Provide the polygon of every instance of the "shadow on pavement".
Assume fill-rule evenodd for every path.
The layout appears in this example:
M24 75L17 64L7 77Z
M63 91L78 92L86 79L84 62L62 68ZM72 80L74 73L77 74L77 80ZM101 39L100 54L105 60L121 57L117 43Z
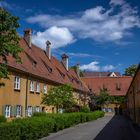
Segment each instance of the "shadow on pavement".
M109 122L101 131L96 137L94 140L140 140L140 128L136 126L133 125L131 121L127 118L121 115L115 115Z

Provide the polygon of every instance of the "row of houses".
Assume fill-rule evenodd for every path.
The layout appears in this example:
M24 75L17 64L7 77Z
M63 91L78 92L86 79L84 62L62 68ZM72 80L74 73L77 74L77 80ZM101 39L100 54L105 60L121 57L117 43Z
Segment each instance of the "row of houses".
M140 125L140 63L137 69L136 73L131 83L127 92L127 104L128 114L132 120L136 123Z
M135 120L136 122L140 122L140 116L139 118L140 111L139 104L138 99L139 101L140 83L140 65L135 76L132 81L132 76L123 76L117 72L84 72L82 78L80 75L79 64L77 64L76 71L70 68L68 63L69 58L66 54L62 54L61 61L57 60L56 58L52 56L51 51L52 47L51 42L47 41L44 45L46 49L44 50L32 43L32 37L30 28L24 31L24 37L20 39L19 44L23 51L20 54L21 59L22 63L21 64L17 63L15 59L10 55L7 56L8 67L9 75L9 79L0 79L0 83L4 83L6 85L0 87L0 115L4 115L7 118L20 117L31 116L35 112L46 112L50 113L52 112L56 112L56 109L52 106L48 106L41 104L42 96L47 93L48 90L52 87L65 84L69 84L73 87L74 91L73 95L74 95L78 107L83 105L87 105L90 103L90 99L89 94L90 96L92 92L95 96L99 94L101 89L107 89L110 96L126 96L127 92L127 106L128 106L131 118ZM114 112L114 108L116 107L116 104L108 104L107 106L103 106L104 111L110 112ZM0 59L0 63L4 63L1 57ZM121 105L117 105L118 107Z
M19 40L20 47L24 50L18 55L21 57L22 64L17 63L15 59L11 55L7 56L7 60L9 75L9 79L1 79L0 82L5 84L5 86L0 87L0 115L4 115L6 118L19 117L31 116L33 112L38 112L42 111L47 112L54 112L57 110L52 106L48 106L41 104L43 94L47 94L47 91L52 87L65 84L69 84L73 87L75 100L77 101L77 107L88 103L87 96L89 92L88 87L84 83L79 76L79 65L77 65L77 72L69 68L68 61L69 57L65 54L61 55L62 60L58 61L56 58L51 55L51 44L48 40L46 43L46 50L43 50L32 43L31 29L26 29L24 32L24 37ZM1 58L0 63L3 63L3 60Z

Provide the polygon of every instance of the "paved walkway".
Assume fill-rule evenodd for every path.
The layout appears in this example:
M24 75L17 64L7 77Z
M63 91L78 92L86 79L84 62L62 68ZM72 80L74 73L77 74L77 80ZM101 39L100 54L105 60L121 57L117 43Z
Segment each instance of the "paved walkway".
M78 125L74 127L63 130L56 133L51 134L47 137L40 140L140 140L140 135L139 137L140 132L139 128L137 129L135 129L130 121L122 116L105 115L105 117L101 118L98 119L98 120L82 124Z

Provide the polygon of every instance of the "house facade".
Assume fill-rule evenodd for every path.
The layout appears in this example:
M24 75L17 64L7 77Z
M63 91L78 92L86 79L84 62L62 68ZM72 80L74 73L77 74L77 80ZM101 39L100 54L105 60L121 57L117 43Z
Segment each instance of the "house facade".
M133 79L127 92L127 104L128 114L132 120L136 123L140 125L140 63L137 69L136 73Z
M94 93L94 96L99 95L101 90L106 90L109 95L112 96L119 96L123 97L126 96L127 91L132 79L132 77L130 76L122 76L117 72L87 72L83 75L86 76L81 79L86 83L86 84L90 90ZM124 105L119 104L115 103L110 103L108 104L104 104L102 107L102 109L106 112L114 112L115 107L119 108L120 106L124 107Z
M15 59L11 55L7 56L8 69L9 73L9 79L0 79L0 83L4 83L5 85L0 87L0 115L4 115L7 118L9 118L31 116L33 112L42 112L40 111L51 113L57 110L52 106L48 106L41 104L42 96L47 93L48 90L52 87L65 84L68 84L72 86L74 90L74 96L78 106L81 106L88 103L88 96L89 90L80 78L78 73L73 70L74 69L69 69L68 62L68 57L65 53L61 56L62 58L61 62L51 55L51 44L48 40L45 45L46 50L43 50L35 45L31 41L31 31L32 30L28 29L24 31L24 37L20 39L19 44L23 50L20 54L21 59L22 63L17 63ZM0 59L0 63L4 63L2 59Z

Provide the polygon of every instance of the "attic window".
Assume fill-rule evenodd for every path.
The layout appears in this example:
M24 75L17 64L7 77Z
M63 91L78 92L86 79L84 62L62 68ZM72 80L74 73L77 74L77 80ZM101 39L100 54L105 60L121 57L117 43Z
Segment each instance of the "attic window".
M59 72L62 78L65 78L65 74L63 73L57 68L57 69Z
M73 82L72 76L71 78L67 73L67 75L68 77L71 82Z
M50 73L52 73L52 69L53 68L49 67L41 58L42 62L49 72Z
M117 82L116 86L116 90L120 91L121 89L121 84L120 83L118 84Z
M33 67L36 67L37 62L27 53L25 52L26 55L32 64Z

